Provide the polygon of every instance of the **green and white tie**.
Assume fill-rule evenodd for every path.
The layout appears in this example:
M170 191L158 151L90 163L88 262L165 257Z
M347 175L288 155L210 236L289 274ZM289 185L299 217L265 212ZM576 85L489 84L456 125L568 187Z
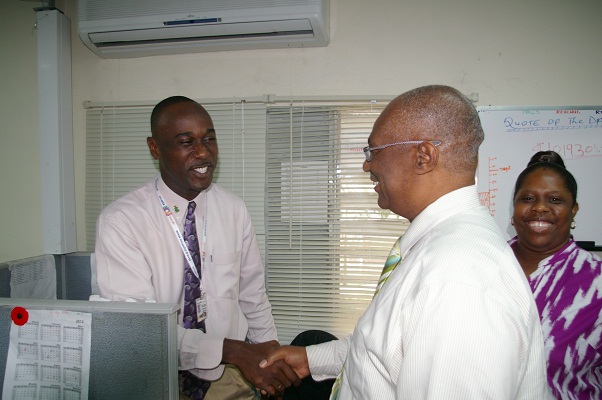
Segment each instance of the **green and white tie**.
M400 236L394 244L386 261L377 285L374 296L376 296L395 268L400 264L401 260L400 247L401 238ZM341 372L337 377L333 385L331 393L329 400L337 400L341 386L344 368L344 365Z
M343 373L344 369L344 365L341 371L341 372L337 377L333 385L329 399L330 400L337 400L340 391L342 380Z
M401 260L400 247L401 237L399 237L392 248L383 268L374 295L376 296L393 271L399 264Z

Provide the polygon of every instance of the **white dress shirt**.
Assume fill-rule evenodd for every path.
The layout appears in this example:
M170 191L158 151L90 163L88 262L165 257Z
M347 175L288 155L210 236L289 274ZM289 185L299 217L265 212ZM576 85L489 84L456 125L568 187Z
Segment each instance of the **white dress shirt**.
M213 184L193 200L197 203L195 214L199 245L203 245L205 222L207 228L205 254L205 263L201 269L202 284L206 292L208 307L205 333L196 329L188 329L178 326L179 368L191 370L203 379L214 380L221 376L224 367L220 366L224 338L243 340L248 337L253 343L278 339L265 287L265 271L249 213L241 199L217 185ZM117 301L133 300L183 304L184 267L185 259L182 249L160 204L155 187L156 181L160 192L175 218L182 233L188 201L171 191L160 178L154 178L138 189L115 201L102 212L98 220L95 254L98 286L102 297ZM182 319L181 312L178 320L181 325Z
M426 399L497 399L517 399L534 400L548 398L542 337L537 310L529 286L522 270L487 209L480 206L475 185L450 192L425 209L411 224L400 244L402 260L360 319L352 335L345 339L308 347L307 352L312 376L316 379L334 378L340 371L346 360L339 400Z

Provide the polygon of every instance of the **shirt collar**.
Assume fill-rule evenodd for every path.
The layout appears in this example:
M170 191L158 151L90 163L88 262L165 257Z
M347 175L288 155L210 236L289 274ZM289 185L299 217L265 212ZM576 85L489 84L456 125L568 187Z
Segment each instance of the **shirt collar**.
M427 206L411 223L403 237L400 246L401 254L403 258L415 243L416 243L428 232L441 222L455 215L480 206L477 189L475 185L471 185L457 189L442 196L434 202Z
M160 175L158 177L158 185L159 191L164 199L164 200L177 220L183 220L186 216L189 200L185 199L174 192L169 188ZM204 215L205 205L205 200L206 198L205 193L209 193L212 189L214 184L212 182L211 185L205 190L199 193L196 198L193 199L197 205L195 214L200 212Z

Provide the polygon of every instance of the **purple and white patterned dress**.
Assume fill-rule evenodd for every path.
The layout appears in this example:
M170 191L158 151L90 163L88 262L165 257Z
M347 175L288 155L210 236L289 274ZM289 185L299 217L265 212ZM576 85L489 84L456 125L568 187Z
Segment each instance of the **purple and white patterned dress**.
M580 248L572 239L558 252L540 262L537 269L529 276L528 280L534 295L541 321L546 353L548 382L555 397L559 399L602 399L602 261L598 256ZM509 241L510 246L517 242L516 237Z

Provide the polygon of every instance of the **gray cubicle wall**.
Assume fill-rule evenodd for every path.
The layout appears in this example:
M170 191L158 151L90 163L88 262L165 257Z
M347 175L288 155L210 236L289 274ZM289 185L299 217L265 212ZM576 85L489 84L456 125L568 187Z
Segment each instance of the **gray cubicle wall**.
M89 399L98 400L126 399L131 400L161 400L178 399L177 348L177 311L179 306L175 304L158 304L80 301L4 299L0 298L0 394L3 390L10 331L13 324L10 314L15 305L30 309L80 311L90 313L92 317L91 336Z
M7 264L0 264L0 298L3 298L10 297L10 272Z
M78 252L64 255L54 255L56 267L57 299L70 300L88 300L91 293L91 283L90 252ZM8 267L8 263L0 263L0 298L10 297L10 272Z

